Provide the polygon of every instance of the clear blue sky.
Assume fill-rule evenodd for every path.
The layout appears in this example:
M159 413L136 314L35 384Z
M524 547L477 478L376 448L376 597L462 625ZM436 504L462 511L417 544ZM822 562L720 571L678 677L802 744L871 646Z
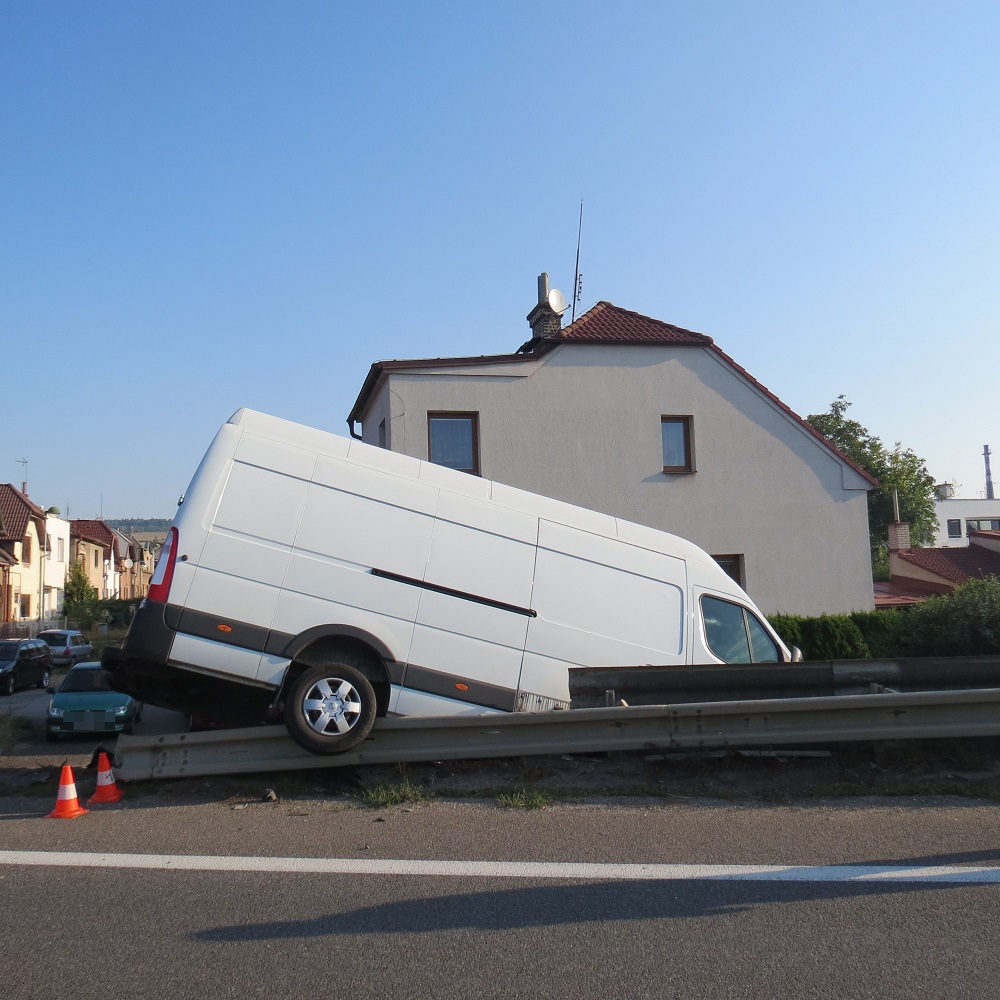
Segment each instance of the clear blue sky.
M343 3L314 0L0 2L0 318L5 360L0 481L22 482L25 458L30 496L73 517L169 516L216 429L243 405L339 432L374 360L510 352L526 339L538 272L571 292L580 200L584 199L582 311L601 299L713 336L720 346L803 417L845 393L853 416L889 444L900 440L969 497L984 489L982 446L992 444L1000 481L997 350L1000 321L1000 5L995 2L651 2Z

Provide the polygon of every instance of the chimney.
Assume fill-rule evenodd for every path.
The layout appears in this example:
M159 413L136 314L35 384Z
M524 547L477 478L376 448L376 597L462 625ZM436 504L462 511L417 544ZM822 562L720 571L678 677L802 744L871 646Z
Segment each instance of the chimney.
M910 524L897 522L888 524L888 548L890 552L903 550L907 550L911 548L910 535Z
M544 338L554 338L558 336L561 330L561 315L564 310L558 311L552 306L554 302L557 306L562 298L559 292L550 292L548 274L543 272L538 278L538 303L527 316L527 320L531 328L533 339Z

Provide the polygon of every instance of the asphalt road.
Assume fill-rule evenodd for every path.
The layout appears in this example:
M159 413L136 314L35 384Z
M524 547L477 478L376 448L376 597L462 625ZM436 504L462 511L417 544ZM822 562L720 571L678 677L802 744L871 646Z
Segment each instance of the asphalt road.
M713 802L622 806L561 805L530 812L478 803L434 802L376 810L310 796L271 803L230 799L185 806L164 796L124 800L73 820L48 820L38 799L0 799L0 956L4 997L264 997L328 993L358 997L955 997L995 997L1000 967L1000 815L996 806L955 801L822 803L805 806L725 805ZM926 866L991 866L993 882L879 881L870 873ZM246 857L280 869L274 858L326 859L316 871L238 870ZM720 878L718 865L781 865L795 882L770 875ZM702 865L690 874L641 879L629 865ZM543 866L555 862L620 866L567 878ZM453 862L443 867L373 873L380 861ZM195 855L224 870L183 870ZM90 868L51 864L80 859ZM32 863L7 863L31 851Z
M210 781L124 788L124 800L72 820L50 820L52 781L29 795L0 797L0 994L12 1000L68 994L78 998L282 997L322 993L352 997L807 998L993 998L1000 973L1000 807L987 801L952 799L843 799L791 805L664 799L611 804L559 804L528 812L484 802L432 801L375 810L324 793L322 780L274 803L261 800L267 777L238 786ZM26 690L0 703L0 710L42 718L48 698L43 692ZM148 708L142 725L166 732L183 729L184 718ZM60 743L59 752L89 756L94 740L85 737ZM77 773L81 799L93 792L94 773Z

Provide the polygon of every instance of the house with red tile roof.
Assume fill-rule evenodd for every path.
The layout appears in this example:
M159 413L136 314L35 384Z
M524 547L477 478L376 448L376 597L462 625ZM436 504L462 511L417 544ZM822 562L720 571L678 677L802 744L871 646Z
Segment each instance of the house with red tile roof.
M547 276L541 275L537 303L527 317L532 337L511 354L377 362L372 365L347 420L352 436L383 447L677 534L705 548L742 584L765 612L822 614L873 607L866 492L877 484L708 337L603 301L563 329L558 297L550 297Z
M993 576L1000 578L1000 531L972 531L968 533L968 546L947 546L928 548L909 547L907 526L903 525L898 543L894 543L891 531L889 552L890 566L890 580L876 600L879 606L918 602L929 596L951 592L968 580Z
M45 530L46 512L27 497L23 491L8 483L0 485L0 624L41 618L45 604Z

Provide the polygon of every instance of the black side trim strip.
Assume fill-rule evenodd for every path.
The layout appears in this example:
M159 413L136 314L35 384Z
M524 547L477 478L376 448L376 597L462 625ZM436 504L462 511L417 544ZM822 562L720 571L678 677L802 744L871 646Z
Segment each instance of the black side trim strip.
M415 579L376 568L369 571L373 575L433 592L461 599L532 618L537 617L537 613L534 609L525 608L492 599Z
M515 690L434 670L411 663L407 663L402 688L444 697L478 706L510 712L514 711L517 694Z

